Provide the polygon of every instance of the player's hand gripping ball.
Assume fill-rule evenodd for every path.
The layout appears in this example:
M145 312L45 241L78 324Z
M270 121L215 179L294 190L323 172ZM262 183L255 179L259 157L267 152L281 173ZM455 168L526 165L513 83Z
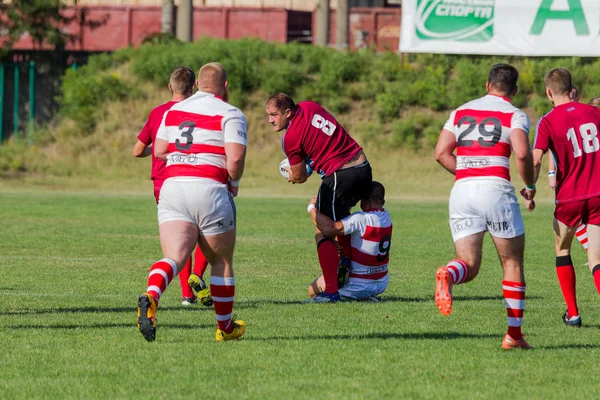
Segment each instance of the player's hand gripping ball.
M290 166L289 160L286 158L280 162L279 167L279 171L283 178L290 180L289 179L289 175L288 171L291 167ZM306 168L308 177L310 177L313 172L313 169L307 164L306 163Z

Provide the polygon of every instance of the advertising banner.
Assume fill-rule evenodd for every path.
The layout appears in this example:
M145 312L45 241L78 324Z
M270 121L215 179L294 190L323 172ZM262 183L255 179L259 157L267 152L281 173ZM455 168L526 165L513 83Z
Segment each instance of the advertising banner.
M400 52L411 52L469 54L521 55L536 56L600 56L600 0L403 0L400 46Z

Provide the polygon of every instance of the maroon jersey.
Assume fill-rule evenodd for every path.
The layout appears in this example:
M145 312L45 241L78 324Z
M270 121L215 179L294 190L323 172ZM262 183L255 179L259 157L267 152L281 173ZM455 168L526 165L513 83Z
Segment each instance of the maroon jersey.
M178 102L170 101L156 107L150 112L147 120L137 137L139 141L143 143L147 146L151 145L155 140L158 129L162 121L165 112ZM151 178L155 183L160 185L166 177L164 175L166 163L163 161L157 158L152 153L152 161Z
M557 168L556 175L557 185L555 191L557 204L587 199L600 196L600 181L598 173L600 166L600 140L598 136L600 129L600 110L593 106L576 102L570 102L566 104L559 105L539 120L533 149L539 149L544 151L551 150L555 157Z
M326 176L331 175L359 153L361 148L356 142L344 129L330 113L317 103L310 101L299 102L291 118L286 132L282 138L282 147L291 165L297 165L303 160L313 168Z

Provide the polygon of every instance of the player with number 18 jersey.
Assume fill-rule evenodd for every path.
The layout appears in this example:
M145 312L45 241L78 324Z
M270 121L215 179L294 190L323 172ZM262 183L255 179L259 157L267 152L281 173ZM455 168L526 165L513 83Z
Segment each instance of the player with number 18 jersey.
M600 166L600 140L598 136L600 129L600 110L593 106L574 101L556 106L547 114L539 120L533 149L539 149L545 152L550 149L557 159L556 172L556 187L555 191L557 204L568 203L600 196L600 182L597 171Z

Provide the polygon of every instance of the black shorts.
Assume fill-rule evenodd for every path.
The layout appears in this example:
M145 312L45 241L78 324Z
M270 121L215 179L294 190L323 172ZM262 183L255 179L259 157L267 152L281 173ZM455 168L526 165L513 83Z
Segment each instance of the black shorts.
M319 211L335 221L340 220L351 214L350 210L362 199L369 195L371 189L372 175L372 170L368 160L358 165L336 171L331 175L324 178L322 180L317 199L317 207Z

